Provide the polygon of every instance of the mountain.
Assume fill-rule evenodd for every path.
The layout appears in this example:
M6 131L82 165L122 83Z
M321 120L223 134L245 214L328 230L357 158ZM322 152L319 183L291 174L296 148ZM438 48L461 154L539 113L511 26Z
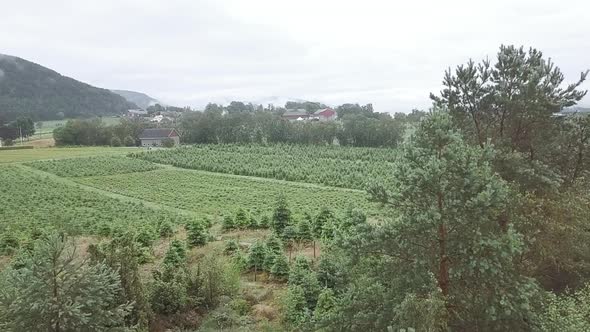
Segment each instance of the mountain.
M21 58L0 54L0 122L13 120L20 116L29 116L34 120L48 120L65 118L99 116L121 114L131 108L137 108L136 104L128 102L125 98L106 89L98 88L62 75L52 70Z
M143 93L133 91L123 90L110 90L113 92L121 96L127 100L127 101L135 104L141 108L145 109L150 106L157 104L161 104L159 101Z

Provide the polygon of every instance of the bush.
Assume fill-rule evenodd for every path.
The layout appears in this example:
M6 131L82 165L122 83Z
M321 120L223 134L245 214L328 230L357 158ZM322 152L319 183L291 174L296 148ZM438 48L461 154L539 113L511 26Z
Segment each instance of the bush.
M174 228L172 224L171 223L167 221L162 221L158 226L158 231L161 237L167 238L173 235L174 233Z
M166 138L162 140L162 146L167 148L171 148L175 146L175 141L171 138Z
M113 136L110 142L111 146L116 147L120 147L122 145L121 140L119 137L115 136Z
M231 239L227 241L226 240L224 251L227 254L233 254L239 250L239 246L236 240L232 239Z
M3 145L9 147L7 146L12 146L14 145L14 141L12 139L8 138L3 140Z
M128 147L135 146L136 144L135 139L134 139L130 136L126 136L123 141L124 145Z

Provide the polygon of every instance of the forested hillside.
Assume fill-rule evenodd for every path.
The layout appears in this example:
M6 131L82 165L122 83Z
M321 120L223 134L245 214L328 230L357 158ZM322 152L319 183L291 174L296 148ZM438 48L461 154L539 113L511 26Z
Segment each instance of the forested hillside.
M31 117L34 121L43 120L51 120L65 118L97 116L120 114L128 109L138 107L121 96L108 90L94 87L62 75L50 69L17 57L0 54L0 122L9 122L21 116Z

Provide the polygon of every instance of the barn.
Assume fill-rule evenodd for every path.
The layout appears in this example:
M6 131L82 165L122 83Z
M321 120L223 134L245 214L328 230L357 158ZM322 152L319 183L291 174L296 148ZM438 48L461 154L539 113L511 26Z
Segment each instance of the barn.
M154 147L163 146L163 141L168 138L172 140L175 146L178 146L180 142L179 140L180 138L178 133L175 129L167 128L152 128L148 129L145 129L141 134L139 138L141 141L141 147Z

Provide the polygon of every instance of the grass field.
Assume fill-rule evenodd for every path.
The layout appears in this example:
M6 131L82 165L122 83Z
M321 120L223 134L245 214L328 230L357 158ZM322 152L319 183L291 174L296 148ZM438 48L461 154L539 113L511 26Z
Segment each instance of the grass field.
M23 162L28 162L37 160L56 159L110 155L124 155L132 151L138 151L140 148L124 148L102 147L74 147L70 148L42 148L26 150L10 150L0 151L0 164L6 163Z

